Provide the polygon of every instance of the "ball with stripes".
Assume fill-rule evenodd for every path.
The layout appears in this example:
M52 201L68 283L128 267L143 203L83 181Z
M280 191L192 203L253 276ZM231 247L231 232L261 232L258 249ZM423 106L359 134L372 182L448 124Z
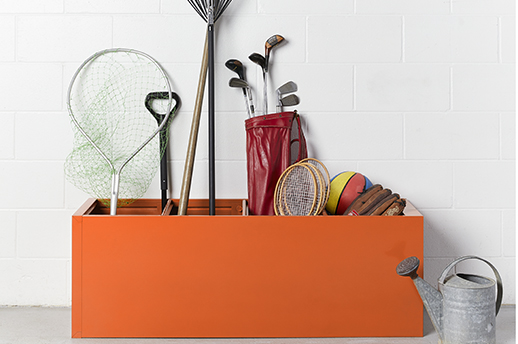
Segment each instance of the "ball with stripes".
M365 176L357 172L347 171L338 174L331 179L330 186L330 190L329 199L326 205L326 210L331 214L342 215L353 201L357 197L365 190L372 186L372 182Z

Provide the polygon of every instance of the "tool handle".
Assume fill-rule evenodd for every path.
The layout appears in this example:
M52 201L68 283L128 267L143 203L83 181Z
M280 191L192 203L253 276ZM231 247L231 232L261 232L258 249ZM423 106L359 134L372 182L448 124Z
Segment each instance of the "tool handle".
M197 93L190 134L182 182L179 204L178 215L186 215L187 213L188 202L191 185L194 162L199 128L201 116L201 112L208 66L208 32L207 34L203 54L198 84Z
M451 263L445 268L440 277L438 281L439 284L443 284L446 278L449 274L451 270L459 263L465 260L472 259L479 260L485 263L490 266L494 273L496 278L497 286L496 311L496 315L497 315L501 306L503 295L503 285L501 277L495 266L488 261L482 258L475 256L464 256L457 259Z

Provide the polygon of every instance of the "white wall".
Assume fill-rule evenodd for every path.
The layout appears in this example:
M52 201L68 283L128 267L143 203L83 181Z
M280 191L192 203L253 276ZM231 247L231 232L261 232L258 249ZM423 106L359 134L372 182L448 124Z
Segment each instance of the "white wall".
M246 197L244 103L240 91L226 87L229 78L236 76L223 66L228 58L239 58L248 68L247 75L256 93L256 104L261 104L262 74L246 57L253 52L264 53L264 41L273 34L282 34L289 42L273 51L270 84L272 89L291 79L298 83L301 104L297 107L305 122L310 155L324 161L333 175L345 170L358 171L409 199L425 216L425 259L427 279L433 283L444 266L456 256L472 254L490 259L503 274L505 289L504 303L515 303L515 3L511 0L234 0L217 25L217 198ZM206 27L185 0L21 0L0 1L0 305L70 305L71 214L89 197L64 180L63 163L72 146L72 134L65 106L66 89L73 73L83 60L98 50L113 47L135 48L149 53L165 66L184 105L172 125L170 165L173 179L171 196L178 197ZM206 116L204 112L191 197L207 198L207 163ZM146 196L159 198L159 187L157 178Z

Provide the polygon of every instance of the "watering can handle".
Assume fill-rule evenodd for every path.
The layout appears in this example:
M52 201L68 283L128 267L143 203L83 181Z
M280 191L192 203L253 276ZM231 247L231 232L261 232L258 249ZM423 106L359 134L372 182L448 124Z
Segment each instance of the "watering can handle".
M488 261L482 258L475 256L464 256L457 259L448 265L444 270L439 279L439 284L443 284L451 269L456 265L462 261L469 259L477 259L482 261L489 265L493 271L495 275L497 282L497 289L496 308L496 312L495 316L497 315L501 306L503 294L503 285L501 277L495 266Z

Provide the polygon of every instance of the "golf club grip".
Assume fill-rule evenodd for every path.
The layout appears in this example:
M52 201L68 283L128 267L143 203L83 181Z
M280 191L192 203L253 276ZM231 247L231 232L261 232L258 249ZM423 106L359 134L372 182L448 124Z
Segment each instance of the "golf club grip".
M180 196L179 203L178 215L186 215L191 184L197 141L198 134L201 115L201 111L204 94L208 65L208 34L207 32L204 48L200 72L196 98L191 129L187 151L186 159L184 167L184 171Z
M267 85L267 73L263 73L264 84L263 85L263 90L264 112L263 110L265 116L266 115L268 114L268 104Z

